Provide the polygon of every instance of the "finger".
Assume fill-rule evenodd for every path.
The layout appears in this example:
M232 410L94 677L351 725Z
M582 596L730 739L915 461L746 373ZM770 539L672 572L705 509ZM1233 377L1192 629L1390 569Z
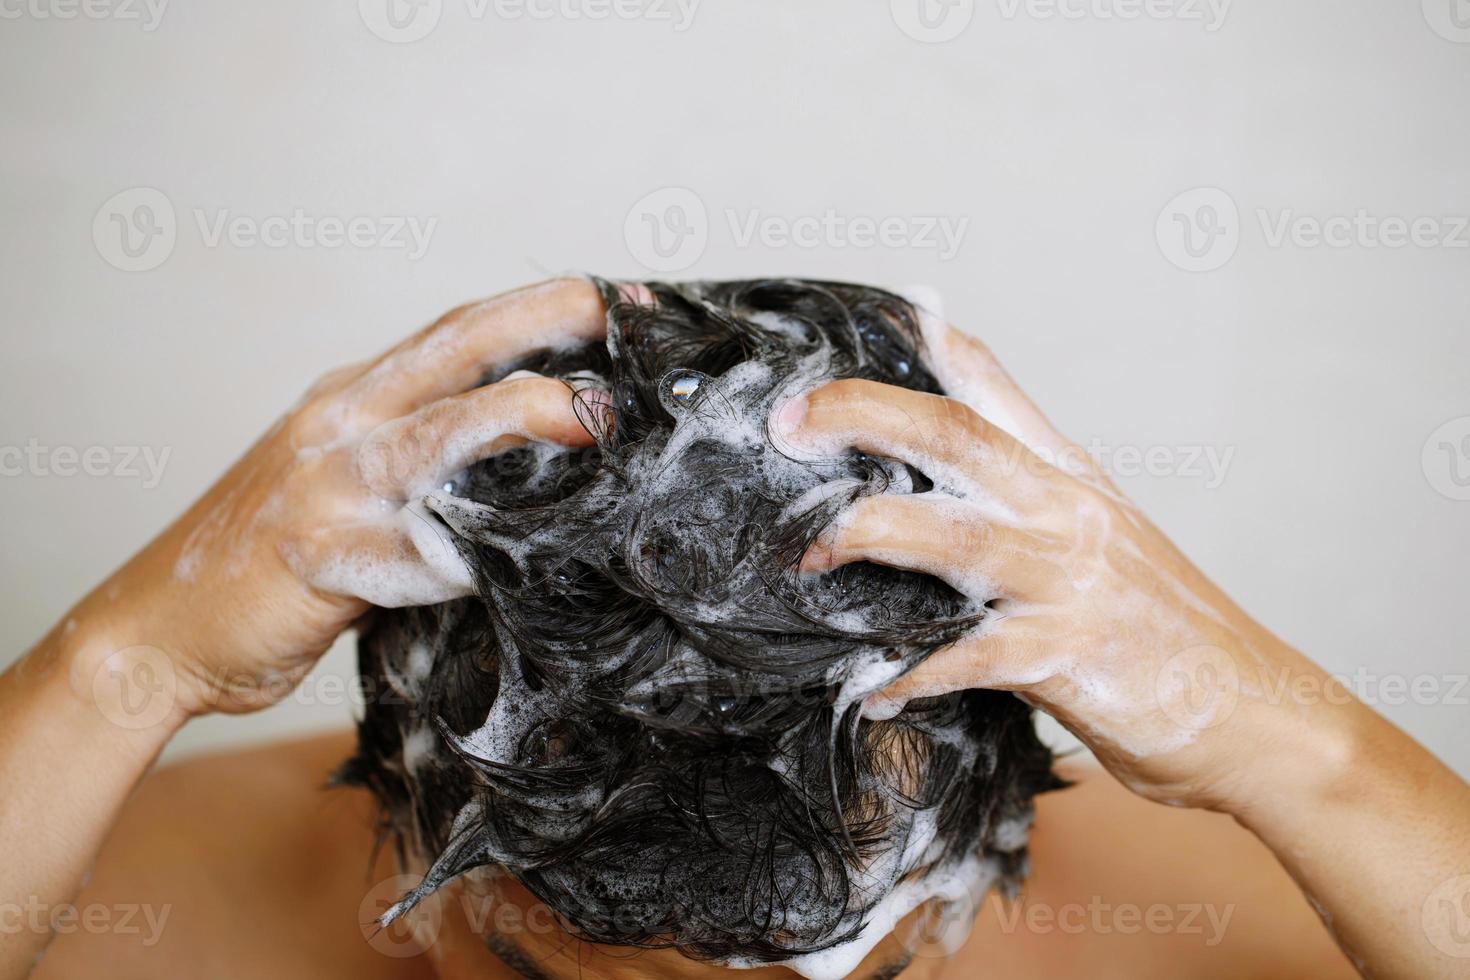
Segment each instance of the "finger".
M865 380L847 379L831 382L778 407L771 427L776 441L798 452L809 451L833 457L848 449L904 460L922 471L943 489L967 488L966 497L988 496L997 506L997 513L1015 517L1009 507L1031 492L1027 485L1047 473L1049 467L1006 432L993 425L968 406L955 399ZM1004 490L1005 504L996 493Z
M645 284L636 282L622 282L617 284L617 290L620 302L635 306L658 306L657 299L650 288Z
M302 579L323 593L360 599L372 605L388 608L431 605L474 594L473 573L460 555L450 530L420 502L415 501L384 520L318 528L291 546L285 558Z
M1005 430L1029 448L1066 471L1094 472L1096 468L1091 458L1078 446L1059 432L1024 392L983 342L947 323L937 310L927 308L917 296L912 303L917 317L927 354L926 363L948 393L970 406L993 424Z
M344 390L363 375L371 366L371 362L356 362L329 371L314 382L299 400L301 404L333 396Z
M892 718L904 709L909 701L975 689L1006 690L1022 694L1044 681L1050 676L1033 633L1024 620L1004 619L936 652L916 668L876 694L870 695L863 705L863 716L875 720Z
M492 366L511 362L534 351L594 341L605 336L606 324L603 302L597 287L587 280L566 278L542 283L458 308L386 353L353 384L350 394L354 409L374 422L398 417L431 402L464 391L480 383Z
M365 484L378 496L401 501L419 498L474 463L506 449L537 441L572 447L591 446L596 440L583 421L588 408L599 401L595 393L578 393L566 382L529 374L516 375L494 384L437 401L411 414L377 427L363 442L357 453L359 471ZM580 415L576 402L584 402Z
M884 494L858 500L803 556L801 571L820 573L860 560L938 577L965 595L988 600L1002 596L1024 599L1042 596L1066 580L1059 558L1069 549L1064 542L987 519L981 509L970 503L937 492L913 495Z

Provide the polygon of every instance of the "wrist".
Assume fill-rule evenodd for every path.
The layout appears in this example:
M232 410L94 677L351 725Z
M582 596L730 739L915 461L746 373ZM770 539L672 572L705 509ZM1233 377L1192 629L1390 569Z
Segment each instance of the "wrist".
M46 690L45 702L63 715L78 734L90 741L130 755L155 756L190 717L181 697L179 673L171 652L144 639L142 633L120 618L107 622L89 622L79 616L67 619L33 654L50 663L40 671Z
M83 599L48 639L56 641L72 693L116 728L131 731L175 731L191 718L208 712L201 692L209 679L199 669L194 639L204 632L192 626L199 616L209 617L211 606L202 592L159 572L160 548L156 541Z
M1343 800L1360 788L1373 763L1374 738L1370 732L1377 717L1357 699L1345 694L1340 698L1255 704L1252 736L1243 742L1249 746L1242 753L1245 759L1218 809L1229 814L1260 837L1273 827L1290 819L1308 819Z

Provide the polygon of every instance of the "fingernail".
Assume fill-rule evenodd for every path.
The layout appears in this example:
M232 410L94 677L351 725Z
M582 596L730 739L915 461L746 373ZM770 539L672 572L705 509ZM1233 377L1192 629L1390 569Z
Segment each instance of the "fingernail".
M638 306L650 306L655 305L656 300L650 288L642 283L627 282L618 284L619 299L625 303Z
M602 432L593 434L606 436L612 432L616 419L616 414L609 391L596 385L588 385L576 390L574 398L587 408L602 428Z
M784 438L794 437L798 432L806 416L808 408L808 403L805 394L788 400L778 408L773 417L772 424L774 431Z
M864 720L875 721L887 721L896 717L904 711L907 705L906 701L888 697L880 692L869 696L862 704L861 711L861 716Z

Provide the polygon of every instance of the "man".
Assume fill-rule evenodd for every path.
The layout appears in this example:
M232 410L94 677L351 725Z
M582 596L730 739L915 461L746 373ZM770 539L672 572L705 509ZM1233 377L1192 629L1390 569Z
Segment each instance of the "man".
M1399 732L1355 701L1273 703L1226 682L1226 698L1199 699L1198 672L1210 677L1263 669L1323 680L1321 671L1233 606L1052 429L980 347L895 300L823 284L748 283L701 308L698 295L631 289L608 297L583 282L549 283L453 314L369 366L331 375L175 526L88 598L0 683L1 830L29 845L2 872L5 893L80 905L171 907L151 948L118 931L63 934L37 975L160 969L203 975L695 976L753 964L776 975L1328 975L1348 962L1332 951L1314 909L1365 972L1449 977L1457 965L1436 894L1464 867L1470 789ZM742 783L806 806L813 828L806 842L830 861L785 846L733 903L725 867L695 908L697 878L676 880L684 901L606 928L608 803L647 786L618 781L647 760L735 764ZM191 716L263 708L289 691L333 637L370 607L482 610L425 657L387 612L368 635L368 669L407 702L366 717L349 777L366 793L315 789L351 745L331 738L186 765L125 800L167 738ZM1030 883L1011 907L988 900L969 939L929 934L939 924L961 924L964 895L930 888L941 872L974 888L1020 877L1016 821L1000 820L1046 786L1019 769L977 796L971 782L1029 755L990 727L1012 691L1063 721L1112 774L1063 770L1080 784L1037 796ZM724 345L717 370L587 378L589 390L511 370L541 352L583 350L614 322L653 324L681 302L762 345ZM559 511L582 522L591 550L566 552L566 535L522 546L529 527L484 479L486 459L532 444L531 460L595 449L589 485L509 467L557 508L600 480L653 493L630 511ZM783 486L776 519L709 536L642 534L648 515L701 514L649 460L723 459L715 473L742 473L738 448L765 468L766 489ZM523 610L592 608L633 595L656 632L671 621L686 645L668 643L595 671L589 649L541 643L550 619L515 630ZM863 356L836 369L762 378L760 350L793 342L835 302ZM118 726L95 680L147 667L169 693L152 725ZM818 791L810 752L791 757L777 736L799 718L824 718L851 756L820 759L834 772L829 794ZM828 666L823 683L781 685L784 669L714 627L762 632ZM362 939L362 920L408 921L427 950L422 957L385 957ZM712 860L743 853L728 827L776 826L756 844L793 839L795 822L742 824L733 804L707 823ZM477 723L514 700L499 697L508 680L545 699L535 726ZM619 720L673 742L610 740L616 752L586 737L589 717ZM902 616L881 619L870 601L843 607L842 586L888 583ZM23 975L48 930L21 931L3 939L8 975ZM894 384L915 372L897 325L920 321L931 386ZM363 875L376 808L399 843ZM695 850L674 834L655 837L654 851L685 868ZM676 683L673 705L633 697L640 678ZM747 700L721 686L748 660L759 682ZM773 628L799 606L813 627L794 636ZM794 886L815 866L841 894ZM731 563L706 576L687 542ZM750 587L708 604L734 569ZM560 777L566 796L515 799ZM659 577L676 571L699 584L687 594ZM963 790L996 820L944 795ZM642 911L660 894L634 889Z

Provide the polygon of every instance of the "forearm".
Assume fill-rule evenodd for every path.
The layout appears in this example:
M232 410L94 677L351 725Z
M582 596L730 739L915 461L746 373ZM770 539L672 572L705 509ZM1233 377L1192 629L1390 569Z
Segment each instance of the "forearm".
M167 680L155 671L155 658L122 628L89 625L85 614L58 628L0 677L0 839L5 842L0 872L0 980L24 978L52 937L52 915L65 915L126 799L184 719L168 694Z
M1375 978L1433 978L1463 976L1470 963L1470 935L1465 930L1470 889L1470 853L1470 786L1396 727L1356 700L1316 704L1291 716L1291 730L1278 734L1284 753L1264 767L1251 799L1233 808L1234 816L1271 849L1305 892L1360 972Z
M462 469L527 440L585 450L597 442L583 415L589 403L563 381L519 373L490 385L479 384L494 366L513 363L532 351L605 339L604 300L597 285L566 278L461 307L377 359L328 374L185 514L72 612L69 618L0 680L0 980L23 977L50 934L27 909L51 909L73 897L129 794L185 718L212 712L241 713L269 707L295 686L343 629L372 605L431 605L472 593L468 570L419 510L423 496Z

